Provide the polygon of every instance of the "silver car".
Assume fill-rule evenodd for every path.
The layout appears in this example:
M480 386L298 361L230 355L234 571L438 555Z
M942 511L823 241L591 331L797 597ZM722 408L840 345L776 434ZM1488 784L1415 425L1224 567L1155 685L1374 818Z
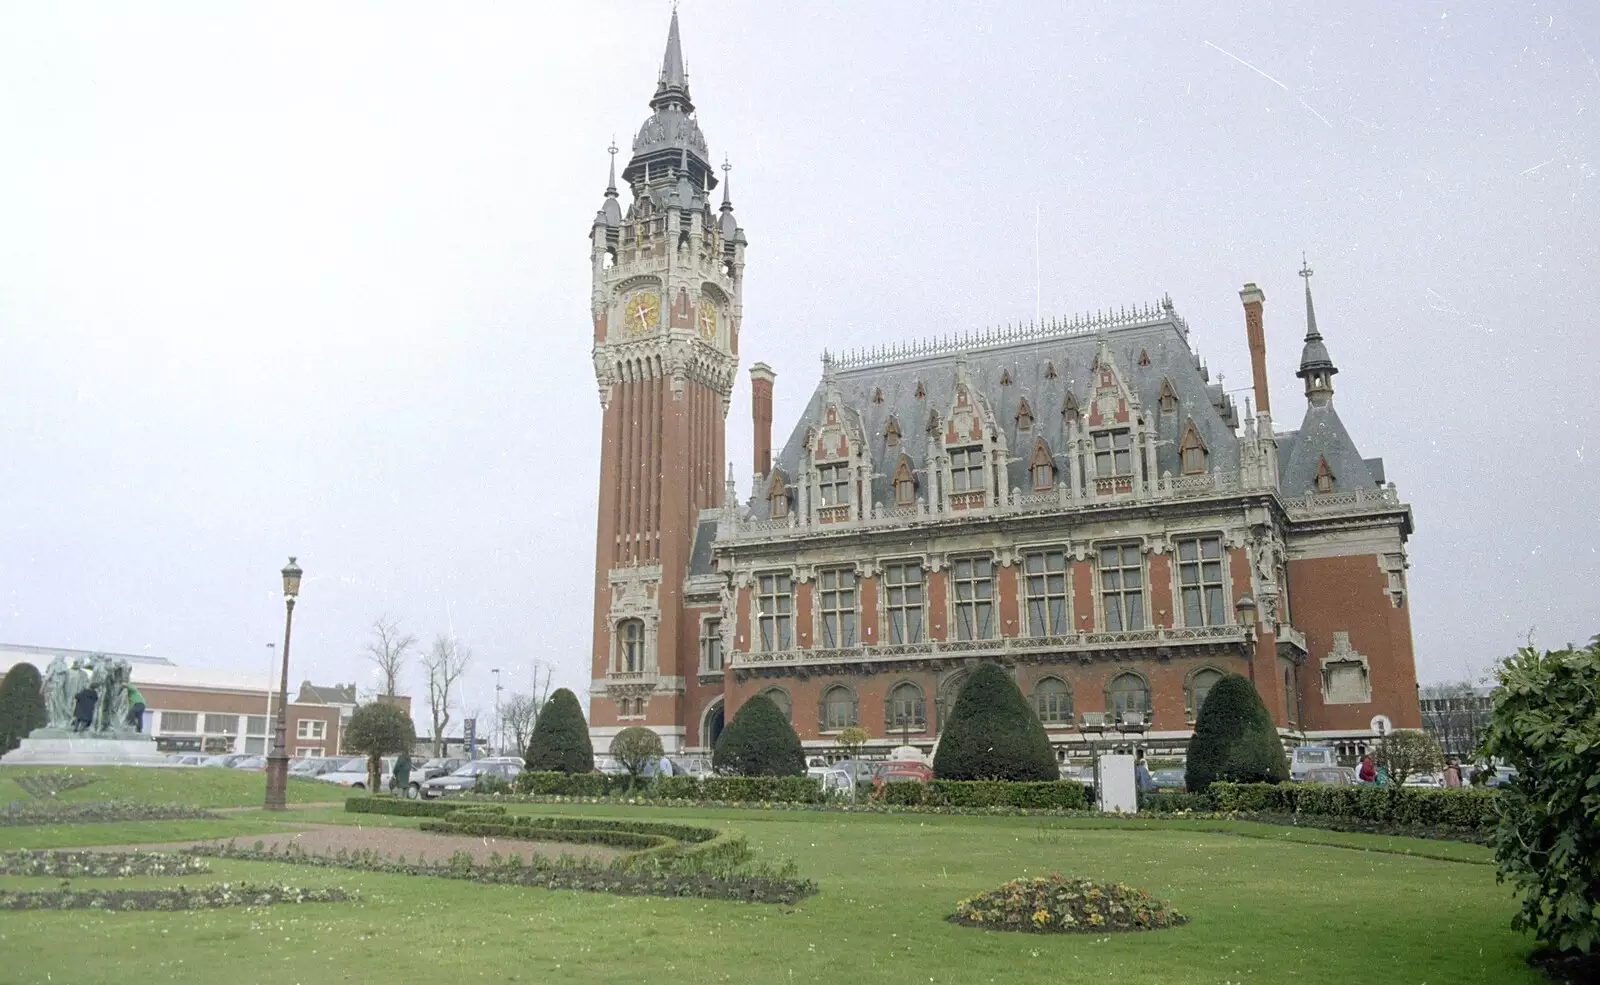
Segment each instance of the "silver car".
M319 780L354 789L365 789L368 781L367 757L356 757L344 761L338 768L315 777ZM395 757L383 757L380 779L380 789L387 789L391 781Z
M478 777L483 774L496 775L509 781L515 778L523 769L516 761L498 760L481 760L467 763L449 774L432 778L422 782L417 791L423 799L433 799L449 793L461 793L471 790L476 784Z

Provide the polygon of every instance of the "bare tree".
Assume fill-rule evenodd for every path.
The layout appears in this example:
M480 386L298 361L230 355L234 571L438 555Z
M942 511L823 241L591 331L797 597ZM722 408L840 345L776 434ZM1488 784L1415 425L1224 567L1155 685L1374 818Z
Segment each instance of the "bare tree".
M436 756L445 756L445 730L451 720L450 707L453 692L471 657L470 649L451 638L443 635L436 637L429 652L422 660L427 678L428 697Z
M375 619L371 627L371 637L364 647L365 656L377 666L381 680L379 694L389 696L396 696L396 687L408 653L418 642L416 636L402 631L398 620L384 614Z
M553 668L542 661L533 661L530 690L513 692L502 703L500 710L502 723L510 732L517 753L521 753L527 746L552 687Z
M1472 758L1488 724L1493 704L1471 678L1457 681L1423 686L1419 691L1423 728L1438 740L1446 756L1462 758Z

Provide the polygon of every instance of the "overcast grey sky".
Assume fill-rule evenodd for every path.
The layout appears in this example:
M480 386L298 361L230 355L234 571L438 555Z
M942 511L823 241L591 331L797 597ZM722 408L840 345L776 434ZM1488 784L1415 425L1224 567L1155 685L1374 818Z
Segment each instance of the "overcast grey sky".
M560 684L586 685L599 410L589 353L587 229L605 187L607 142L626 143L646 115L668 23L668 4L5 4L0 18L0 641L160 654L182 663L266 672L266 643L282 637L278 569L293 552L306 569L290 678L372 681L358 653L373 615L390 612L423 638L452 631L476 652L467 699L487 711L494 665L516 686L532 658L555 662ZM819 352L1172 296L1213 372L1242 387L1249 373L1238 287L1263 286L1274 405L1280 429L1299 423L1300 250L1311 258L1320 325L1339 370L1336 404L1364 455L1379 456L1416 514L1409 596L1420 676L1426 681L1483 666L1528 636L1547 646L1600 633L1600 447L1594 442L1600 175L1600 14L1593 3L719 3L686 1L680 12L693 92L714 157L732 159L733 199L749 238L742 359L776 367L779 443L817 381ZM728 437L743 496L750 471L748 389L742 370Z

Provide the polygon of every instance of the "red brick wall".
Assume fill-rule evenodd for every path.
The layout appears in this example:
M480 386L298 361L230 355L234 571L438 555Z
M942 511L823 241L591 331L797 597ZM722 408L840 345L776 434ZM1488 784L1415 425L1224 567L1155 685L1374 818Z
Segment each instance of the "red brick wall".
M1309 730L1366 729L1374 715L1386 714L1397 728L1420 728L1420 716L1408 609L1394 607L1386 590L1386 577L1375 554L1289 561L1290 591L1295 601L1294 626L1306 634L1310 655L1300 677L1304 727ZM1331 651L1334 631L1348 632L1351 647L1368 658L1373 702L1365 704L1323 705L1320 675L1322 659Z

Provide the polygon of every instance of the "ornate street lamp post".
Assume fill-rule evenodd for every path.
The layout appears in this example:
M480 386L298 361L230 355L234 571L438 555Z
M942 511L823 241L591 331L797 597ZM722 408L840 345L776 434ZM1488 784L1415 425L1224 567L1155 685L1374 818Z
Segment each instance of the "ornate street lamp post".
M265 808L269 810L286 810L286 788L289 758L286 750L287 698L287 685L292 617L302 575L294 557L290 557L289 562L281 571L286 608L286 619L277 714L274 727L274 740L267 762Z
M1235 605L1238 624L1243 630L1244 638L1244 652L1247 662L1249 679L1254 683L1255 679L1254 657L1255 645L1256 615L1257 607L1253 598L1248 594L1244 594L1237 600Z

